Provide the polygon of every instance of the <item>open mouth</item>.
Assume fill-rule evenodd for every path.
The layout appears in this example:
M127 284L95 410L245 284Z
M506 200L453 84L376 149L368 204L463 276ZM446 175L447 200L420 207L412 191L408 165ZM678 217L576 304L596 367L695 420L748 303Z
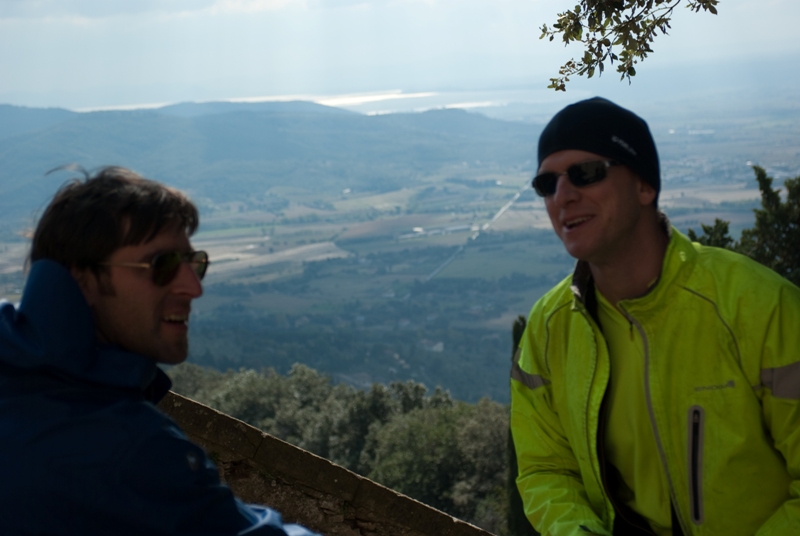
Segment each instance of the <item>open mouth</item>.
M569 230L571 230L577 227L590 220L592 216L584 216L578 218L572 219L564 222L564 226Z
M166 315L162 317L162 321L170 324L187 325L188 321L188 315L180 314L172 314L170 315Z

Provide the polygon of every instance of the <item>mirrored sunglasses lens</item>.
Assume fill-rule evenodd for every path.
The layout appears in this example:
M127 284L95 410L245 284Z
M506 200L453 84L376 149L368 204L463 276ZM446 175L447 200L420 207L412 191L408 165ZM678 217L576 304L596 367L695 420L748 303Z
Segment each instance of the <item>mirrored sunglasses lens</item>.
M601 180L606 177L606 166L604 161L595 161L593 162L587 162L571 166L568 170L568 175L572 183L576 186L585 186Z
M532 182L532 185L539 196L544 197L551 195L555 192L558 175L554 173L543 173L535 177Z

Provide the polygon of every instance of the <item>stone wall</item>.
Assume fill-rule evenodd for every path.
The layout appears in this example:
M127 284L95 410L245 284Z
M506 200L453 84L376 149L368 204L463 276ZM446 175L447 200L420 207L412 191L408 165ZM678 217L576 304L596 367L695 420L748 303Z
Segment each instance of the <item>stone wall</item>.
M219 467L222 478L243 501L267 505L281 512L285 521L299 523L326 536L491 536L488 532L466 523L358 475L329 461L276 438L240 421L187 398L170 392L159 405L160 409L172 417L191 439L206 450Z

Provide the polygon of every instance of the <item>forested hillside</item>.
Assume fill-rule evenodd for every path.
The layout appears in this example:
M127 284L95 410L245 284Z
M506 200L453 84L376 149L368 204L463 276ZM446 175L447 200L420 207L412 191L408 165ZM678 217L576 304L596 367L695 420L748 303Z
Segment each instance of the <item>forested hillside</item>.
M223 372L183 363L169 371L176 392L197 400L409 496L502 536L506 533L507 497L506 483L508 473L506 447L508 424L507 407L485 398L473 405L455 400L439 387L430 392L423 384L411 381L372 385L368 390L359 390L344 384L334 385L329 377L298 363L285 377L270 369L260 372L251 369Z

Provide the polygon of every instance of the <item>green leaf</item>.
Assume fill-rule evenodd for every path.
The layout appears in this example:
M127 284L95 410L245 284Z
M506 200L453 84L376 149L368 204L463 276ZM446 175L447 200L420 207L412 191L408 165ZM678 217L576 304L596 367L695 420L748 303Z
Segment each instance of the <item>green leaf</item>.
M598 68L603 71L600 61L608 57L613 63L616 58L611 52L611 47L620 47L623 51L621 58L625 65L621 72L627 77L635 76L635 69L630 68L632 59L643 60L653 51L650 45L658 35L667 35L673 9L684 0L578 0L573 9L557 14L557 23L545 32L551 41L559 34L565 44L579 42L584 51L580 67L565 64L561 75L576 74L592 77ZM717 0L686 0L685 6L696 11L702 9L716 13ZM559 80L559 86L568 80Z

